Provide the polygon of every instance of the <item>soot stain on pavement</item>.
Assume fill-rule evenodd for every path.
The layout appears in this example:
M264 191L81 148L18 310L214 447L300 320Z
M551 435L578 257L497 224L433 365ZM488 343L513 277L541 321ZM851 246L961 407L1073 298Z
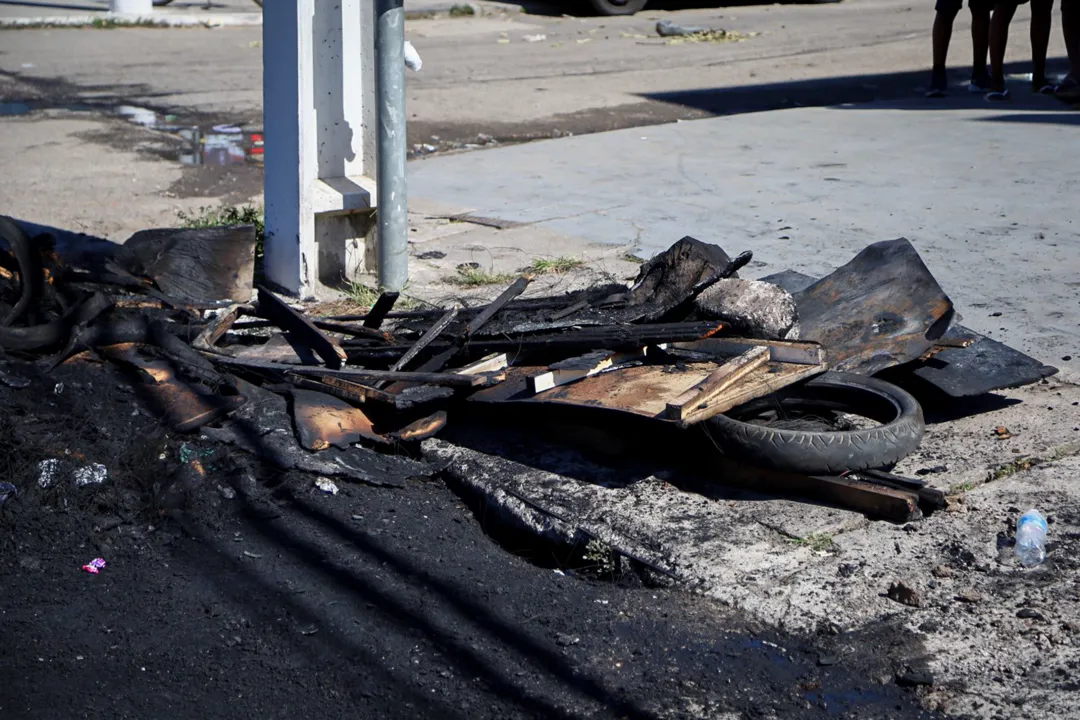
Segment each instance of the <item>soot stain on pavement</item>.
M0 570L6 579L0 605L5 631L0 668L6 684L0 705L3 717L61 718L77 706L85 717L398 717L481 718L626 717L702 718L731 712L750 717L924 717L916 692L891 684L895 664L918 654L918 642L895 626L801 638L757 626L715 603L681 590L622 586L539 568L500 549L482 530L465 504L439 481L409 481L404 489L391 490L341 483L338 495L322 494L308 474L276 472L245 453L165 433L107 368L73 363L45 377L25 365L4 368L32 382L20 390L0 386L4 406L0 466L20 491L0 508ZM77 487L67 478L73 467L96 462L108 466L109 478L101 485ZM171 488L166 479L195 458L207 472L194 486ZM38 486L39 462L58 457L62 467L48 488ZM109 563L97 576L79 567L98 555ZM826 666L818 661L824 652L840 659Z

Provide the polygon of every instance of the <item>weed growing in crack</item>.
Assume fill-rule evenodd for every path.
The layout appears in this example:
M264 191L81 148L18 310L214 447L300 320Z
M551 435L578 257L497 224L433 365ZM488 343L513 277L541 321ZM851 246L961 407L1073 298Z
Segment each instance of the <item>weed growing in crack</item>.
M514 279L514 275L502 273L493 273L479 268L467 267L462 267L457 270L457 275L447 278L446 282L450 284L468 288L499 284L507 284Z
M591 570L600 576L611 577L615 575L618 567L618 559L613 548L607 543L597 538L593 538L587 542L582 558L592 564Z
M371 287L358 282L346 281L343 289L349 301L361 307L372 307L380 296L381 292ZM394 305L394 310L411 310L417 308L422 304L412 297L401 293Z
M827 533L811 533L802 537L796 537L789 539L793 544L804 547L816 552L828 552L836 550L836 546L832 535Z
M585 265L585 261L578 258L562 257L548 259L546 258L539 258L534 260L526 269L527 272L531 272L537 275L560 274L564 274L580 268Z

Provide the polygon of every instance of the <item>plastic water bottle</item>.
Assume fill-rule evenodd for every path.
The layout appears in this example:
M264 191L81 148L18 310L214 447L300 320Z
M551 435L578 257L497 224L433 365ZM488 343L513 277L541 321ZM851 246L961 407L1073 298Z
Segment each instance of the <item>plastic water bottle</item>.
M1048 526L1046 519L1036 510L1032 509L1024 513L1017 522L1015 545L1015 552L1022 565L1026 567L1031 567L1041 564L1045 559L1046 552L1045 548Z

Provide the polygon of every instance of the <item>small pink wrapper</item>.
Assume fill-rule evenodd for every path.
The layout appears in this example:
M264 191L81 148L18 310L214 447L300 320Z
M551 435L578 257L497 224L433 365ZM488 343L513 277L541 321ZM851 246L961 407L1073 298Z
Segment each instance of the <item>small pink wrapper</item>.
M107 563L103 558L95 558L87 564L81 567L83 570L92 574L99 574L100 569L104 568Z

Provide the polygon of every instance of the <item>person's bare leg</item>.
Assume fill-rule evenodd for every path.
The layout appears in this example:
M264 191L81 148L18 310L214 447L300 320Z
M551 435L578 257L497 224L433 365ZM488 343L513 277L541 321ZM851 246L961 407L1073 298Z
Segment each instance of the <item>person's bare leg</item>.
M973 49L972 80L984 80L988 77L987 66L987 58L989 46L989 37L991 18L991 9L987 7L971 8L972 24L972 41Z
M1047 55L1051 32L1052 20L1053 0L1031 0L1031 12L1030 35L1032 58L1032 86L1034 91L1039 92L1047 85L1046 70Z
M951 39L956 12L937 10L935 18L932 33L933 68L943 70L946 66L948 52Z
M1000 93L1006 91L1003 68L1008 36L1009 26L1017 8L1014 4L1003 3L995 6L991 20L989 44L991 86L991 92Z
M947 79L946 62L955 18L962 6L958 0L955 4L952 0L939 0L936 9L936 13L932 33L932 47L933 65L930 85L926 95L930 97L941 97L947 94Z

